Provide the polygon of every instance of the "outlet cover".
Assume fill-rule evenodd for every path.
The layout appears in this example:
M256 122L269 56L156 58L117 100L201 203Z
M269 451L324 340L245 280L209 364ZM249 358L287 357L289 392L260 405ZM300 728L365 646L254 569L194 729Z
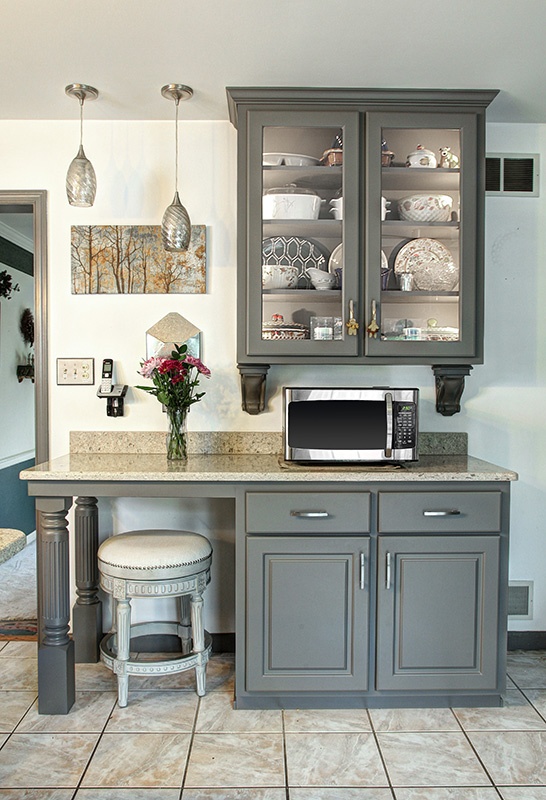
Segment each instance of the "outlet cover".
M94 376L94 358L57 358L57 385L93 385L95 381Z

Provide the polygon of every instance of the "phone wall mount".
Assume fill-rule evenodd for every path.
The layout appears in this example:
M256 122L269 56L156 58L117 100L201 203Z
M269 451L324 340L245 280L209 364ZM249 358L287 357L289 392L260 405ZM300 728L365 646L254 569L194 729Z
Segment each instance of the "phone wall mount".
M100 386L97 392L98 398L107 398L107 416L115 417L124 416L124 398L127 392L128 385L114 384L109 392L102 392Z

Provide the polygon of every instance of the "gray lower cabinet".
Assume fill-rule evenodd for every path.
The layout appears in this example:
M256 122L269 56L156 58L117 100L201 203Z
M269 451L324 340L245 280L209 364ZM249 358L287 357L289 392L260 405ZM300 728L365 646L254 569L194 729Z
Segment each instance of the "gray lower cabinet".
M238 618L236 704L238 708L306 707L487 706L501 705L505 682L509 507L509 483L403 483L394 481L345 485L342 489L332 483L299 485L281 488L269 485L247 491L238 526Z
M499 560L500 541L498 536L407 536L380 536L378 542L377 666L376 685L377 690L461 690L494 689L497 683Z
M369 537L324 537L248 536L247 541L247 565L249 579L247 589L247 646L246 687L248 691L285 691L366 690L368 686L367 663L369 628L368 618L369 552Z

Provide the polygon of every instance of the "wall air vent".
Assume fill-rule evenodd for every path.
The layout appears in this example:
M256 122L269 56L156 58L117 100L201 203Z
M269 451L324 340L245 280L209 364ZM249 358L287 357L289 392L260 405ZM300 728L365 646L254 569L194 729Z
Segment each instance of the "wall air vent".
M539 196L539 154L491 153L486 155L486 194L493 196L534 197Z
M533 581L509 581L508 598L508 616L512 619L533 619Z

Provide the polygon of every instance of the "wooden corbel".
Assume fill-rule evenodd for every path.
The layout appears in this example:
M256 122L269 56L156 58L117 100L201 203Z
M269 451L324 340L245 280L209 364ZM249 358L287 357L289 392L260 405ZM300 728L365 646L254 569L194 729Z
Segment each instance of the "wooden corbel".
M469 375L473 367L469 365L458 365L448 366L434 365L432 368L435 378L436 390L436 411L444 416L451 416L461 411L460 401L465 385L465 377Z
M238 368L241 376L242 409L252 415L256 415L264 411L265 406L266 376L270 366L266 364L253 365L245 364L238 364Z

